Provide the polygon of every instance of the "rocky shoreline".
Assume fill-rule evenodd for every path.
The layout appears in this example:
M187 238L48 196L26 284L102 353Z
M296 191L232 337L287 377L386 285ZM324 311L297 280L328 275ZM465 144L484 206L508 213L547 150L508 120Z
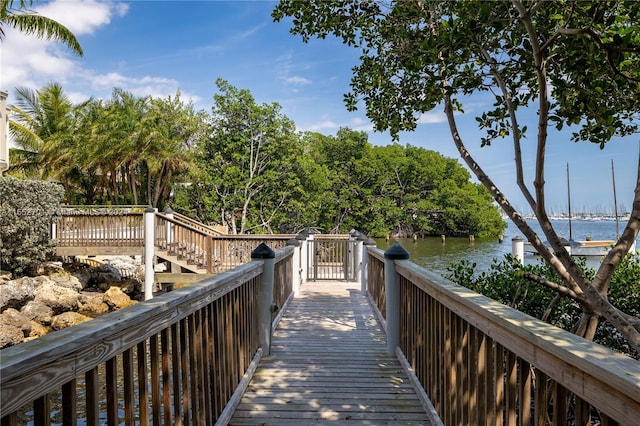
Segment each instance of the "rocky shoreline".
M128 307L140 300L143 292L141 281L134 277L140 274L141 268L130 259L115 257L108 263L96 266L77 263L47 262L41 266L37 276L12 279L8 272L0 272L0 349L34 339L54 331L87 321L113 311ZM119 263L127 265L132 272L125 279L115 265Z

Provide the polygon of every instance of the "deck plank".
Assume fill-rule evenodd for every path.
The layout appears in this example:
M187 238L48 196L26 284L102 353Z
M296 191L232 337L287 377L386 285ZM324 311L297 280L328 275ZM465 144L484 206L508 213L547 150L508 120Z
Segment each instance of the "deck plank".
M399 362L394 356L386 355L386 337L357 283L318 282L304 284L300 296L292 301L274 333L270 356L264 356L229 424L236 425L336 424L401 425L431 425L430 421Z

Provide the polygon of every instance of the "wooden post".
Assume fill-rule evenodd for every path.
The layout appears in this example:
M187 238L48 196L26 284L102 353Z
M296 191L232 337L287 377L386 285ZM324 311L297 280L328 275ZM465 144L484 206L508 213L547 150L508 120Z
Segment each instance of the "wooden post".
M293 246L294 250L292 260L292 292L294 297L298 297L300 290L301 275L300 262L300 242L296 237L291 239L287 241L287 246Z
M311 271L313 271L312 275L314 282L317 278L318 274L316 262L316 244L314 241L314 235L311 231L307 235L306 245L307 245L307 278L308 280Z
M512 255L522 264L524 264L524 240L518 235L516 235L516 236L512 238Z
M174 235L174 225L172 222L168 221L166 225L166 235L167 251L172 251L172 245L175 240ZM171 220L174 220L174 211L170 208L166 208L165 213L166 217Z
M363 242L362 270L361 279L361 290L363 294L366 294L368 290L368 260L369 256L368 251L371 248L376 246L376 242L372 238L366 237L362 234Z
M385 268L384 272L385 278L386 308L387 353L390 355L395 355L397 347L399 343L400 327L399 309L400 305L399 286L398 276L396 272L395 263L396 260L404 260L409 259L409 253L399 243L395 242L384 254L385 262L384 260Z
M357 231L353 230L350 233L350 244L352 245L354 252L352 257L353 261L353 278L355 282L361 282L362 269L363 257L363 238L360 237L361 234Z
M307 242L308 235L306 231L298 234L296 238L300 243L300 271L301 283L307 282L308 252L308 246Z
M270 355L271 337L271 331L273 306L273 293L275 262L275 252L269 247L265 243L261 243L256 249L252 251L251 256L252 260L262 259L263 263L263 269L260 294L260 300L258 308L259 340L263 351L266 355Z
M149 206L145 209L144 216L144 227L145 231L144 236L144 260L145 268L144 291L144 299L147 300L153 298L154 276L154 266L153 262L155 251L155 209Z

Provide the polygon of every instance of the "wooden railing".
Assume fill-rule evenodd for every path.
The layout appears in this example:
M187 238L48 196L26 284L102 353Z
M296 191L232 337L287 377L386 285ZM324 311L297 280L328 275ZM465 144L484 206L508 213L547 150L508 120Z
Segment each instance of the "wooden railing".
M166 251L170 255L176 256L179 260L183 260L190 264L198 266L208 273L217 273L229 270L239 265L250 261L252 252L260 243L265 243L275 251L285 247L288 240L295 237L295 235L285 234L263 235L219 235L208 232L203 227L194 227L162 214L155 214L155 247Z
M225 233L217 229L212 226L209 226L191 218L185 215L173 211L173 218L185 224L209 234L218 235L225 235Z
M59 247L110 246L108 247L142 247L144 243L144 236L143 213L139 212L120 211L116 214L112 212L92 211L74 211L68 210L56 221L52 235Z
M260 355L257 315L264 262L256 260L219 275L79 325L0 351L0 406L3 425L9 425L61 423L65 425L86 424L128 425L213 424L220 415L236 390L253 358ZM291 263L294 248L290 247L276 253L275 263L278 279L274 280L274 293L286 298L290 273L284 272Z
M399 348L408 361L438 414L446 425L466 424L483 425L568 425L613 424L636 425L640 416L640 363L592 342L580 338L448 281L406 260L395 260L395 268L398 275L400 296L399 311ZM377 249L370 249L368 288L373 300L382 301L381 290L384 286L384 275L379 272L384 253ZM384 304L377 307L385 313Z

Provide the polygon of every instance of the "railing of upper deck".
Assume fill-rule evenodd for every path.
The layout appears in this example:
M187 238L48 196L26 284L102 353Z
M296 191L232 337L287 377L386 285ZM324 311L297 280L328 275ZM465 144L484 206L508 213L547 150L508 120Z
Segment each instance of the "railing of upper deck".
M117 247L142 247L144 243L144 233L143 212L121 210L105 212L101 210L69 210L63 210L53 229L52 236L60 247L110 246Z
M117 425L123 422L128 425L213 424L223 411L256 353L260 352L257 314L261 284L264 279L262 261L253 261L228 272L204 280L193 286L185 287L91 321L0 351L0 405L3 425L62 423L69 426L76 423ZM274 294L283 299L291 295L290 274L285 270L292 267L293 247L276 252Z
M194 227L163 214L155 213L155 242L154 246L192 265L196 265L209 273L218 273L231 269L236 266L250 261L252 252L260 243L265 243L274 250L278 250L286 246L288 240L292 239L296 235L288 234L258 235L219 235L208 232L203 228Z
M395 260L395 271L385 271L384 252L373 248L368 250L368 291L382 313L386 315L385 273L397 273L399 288L399 348L408 361L438 414L445 424L480 425L568 425L613 424L636 425L640 416L640 362L580 338L448 281L406 260Z
M218 231L176 213L173 218L165 214L155 213L154 246L176 257L209 273L217 273L229 270L250 260L252 251L260 244L264 242L274 250L278 250L286 246L287 241L296 236L292 234L257 235L221 235ZM57 247L144 247L144 212L139 208L86 208L74 207L63 209L54 227L52 236L57 242Z

